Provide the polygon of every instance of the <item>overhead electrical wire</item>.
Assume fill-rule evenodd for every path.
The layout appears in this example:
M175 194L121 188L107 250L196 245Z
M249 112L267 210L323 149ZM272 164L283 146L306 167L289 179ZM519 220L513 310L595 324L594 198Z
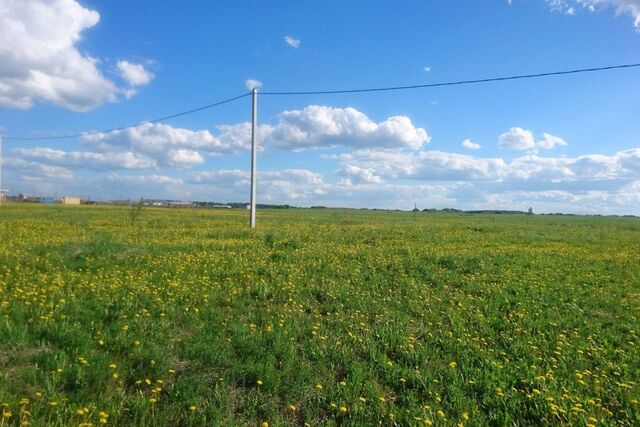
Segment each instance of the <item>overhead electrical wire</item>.
M251 91L241 95L189 110L173 114L166 116L144 121L135 124L103 130L91 131L66 135L39 137L23 137L3 136L3 139L8 140L29 141L46 140L69 139L78 138L80 137L125 130L131 128L137 127L146 123L155 123L183 116L222 105L242 98L251 95Z
M371 88L328 90L286 91L270 91L260 92L260 95L271 96L323 95L328 94L367 93L375 92L394 91L465 85L537 78L614 70L640 67L640 63L616 65L539 73L515 75L499 77L453 81L415 85L380 87ZM25 137L3 136L4 140L27 141L69 139L109 132L120 131L139 126L146 123L156 123L191 114L231 102L249 96L252 92L248 92L241 95L189 110L129 125L104 130L83 132L74 134L53 136L33 137Z
M554 76L592 72L627 68L640 67L640 63L616 65L611 66L579 69L532 74L514 75L511 76L466 80L403 86L398 86L371 88L356 89L334 90L297 91L287 92L260 92L261 95L286 95L290 96L297 95L345 94L348 93L359 93L389 91L417 89L473 84L513 80L526 79Z

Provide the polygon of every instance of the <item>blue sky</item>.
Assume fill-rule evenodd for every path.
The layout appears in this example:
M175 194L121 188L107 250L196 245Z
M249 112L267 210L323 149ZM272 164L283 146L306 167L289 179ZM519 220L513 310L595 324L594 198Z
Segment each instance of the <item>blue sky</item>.
M640 0L405 1L311 2L259 1L120 2L73 0L4 0L0 6L0 131L9 136L49 136L112 128L159 117L242 94L249 79L260 81L264 91L324 90L417 84L640 62ZM468 209L504 208L554 212L640 214L640 68L606 72L499 83L368 94L314 95L291 97L260 96L260 141L258 202L315 205L400 208L453 207ZM3 187L12 191L51 195L75 194L96 199L155 197L223 201L248 200L250 98L243 98L230 104L153 125L76 139L48 141L3 141Z

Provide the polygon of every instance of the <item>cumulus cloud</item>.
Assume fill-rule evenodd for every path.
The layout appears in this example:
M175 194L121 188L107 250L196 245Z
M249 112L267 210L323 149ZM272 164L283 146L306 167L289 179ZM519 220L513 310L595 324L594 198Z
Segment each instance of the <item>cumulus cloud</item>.
M291 36L286 36L285 35L284 40L286 43L288 45L296 49L300 46L301 42L300 39L295 38Z
M359 150L354 152L340 155L335 157L344 164L344 169L340 171L340 175L348 175L348 169L355 167L366 170L370 175L389 180L399 180L406 179L444 181L481 180L496 180L502 178L507 168L505 161L497 158L481 158L455 153L436 151L422 151L415 153L406 153L384 150Z
M548 133L543 133L543 138L536 142L536 147L544 149L552 149L558 146L566 146L567 144L563 139L557 136L552 135Z
M517 150L553 149L557 146L564 146L568 144L561 138L547 133L543 133L543 139L536 141L532 132L519 127L512 127L509 131L502 133L499 137L499 146L503 148Z
M61 180L69 180L73 178L73 171L64 167L49 165L27 160L22 158L13 158L6 159L6 161L2 163L6 173L10 175L18 175L20 179L24 179Z
M343 177L340 183L350 186L356 184L379 184L383 182L380 176L377 176L372 168L363 168L358 166L347 164L340 172L339 170L339 175Z
M99 169L103 170L122 169L145 169L156 167L157 163L152 159L129 152L115 152L101 153L85 151L65 151L42 147L36 148L18 148L11 151L13 155L25 160L37 162L42 164L58 166L68 168Z
M30 108L36 101L41 100L75 111L87 111L105 102L116 100L119 93L125 92L104 76L98 67L99 60L79 51L77 45L84 31L96 25L100 18L98 12L83 7L76 0L3 0L0 4L0 106L23 109Z
M502 191L524 188L540 190L571 189L594 189L601 190L617 188L630 180L640 179L640 148L617 152L613 155L592 154L575 157L544 157L532 154L515 158L510 163L498 158L486 158L436 151L420 151L416 153L401 153L384 150L358 150L353 152L324 157L338 161L343 165L338 174L344 183L374 183L409 180L440 182L450 181L484 183Z
M581 7L592 12L602 9L613 8L616 14L626 14L631 16L636 29L640 30L640 0L545 0L551 10L558 11L572 16L575 12L575 7Z
M394 116L378 123L373 121L363 113L351 107L341 108L314 105L310 105L301 110L286 111L278 115L276 124L266 126L260 129L261 137L265 142L284 149L293 150L339 146L358 147L420 148L431 140L425 129L414 126L409 118L405 116Z
M472 140L467 138L467 139L464 140L461 145L465 148L472 150L477 150L481 148L481 145L472 141Z
M518 150L525 150L535 148L535 141L532 132L518 127L513 127L508 131L499 135L499 147Z
M128 83L129 87L121 91L125 94L125 97L129 98L137 93L137 87L148 84L153 79L154 75L141 64L133 63L123 60L117 62L117 67L119 71L121 78Z
M154 77L152 73L145 69L145 67L141 64L136 64L123 60L117 62L117 66L120 72L122 78L132 86L136 86L145 85L149 83L152 79Z
M283 203L289 203L293 201L304 202L314 195L323 195L327 186L324 182L321 174L303 169L287 169L280 171L259 171L257 176L258 202L270 202L277 201ZM203 186L220 197L235 198L248 196L248 190L250 183L250 173L245 170L235 170L222 169L213 171L196 172L191 175L191 182L199 186Z
M103 152L116 150L133 151L153 160L157 165L175 167L187 167L205 162L202 153L213 155L233 154L248 143L247 139L236 138L233 132L238 130L234 128L222 139L216 137L207 130L195 131L159 123L146 123L135 127L104 133L86 135L81 139L91 144L92 148Z
M148 175L123 175L115 173L111 173L106 176L107 180L114 182L130 184L148 184L171 185L177 186L183 184L183 179L171 177L164 175L158 175L154 174Z

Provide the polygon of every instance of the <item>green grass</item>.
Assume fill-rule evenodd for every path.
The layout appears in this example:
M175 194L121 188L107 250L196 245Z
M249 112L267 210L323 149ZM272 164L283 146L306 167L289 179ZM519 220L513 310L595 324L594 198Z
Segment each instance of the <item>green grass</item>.
M383 212L323 209L259 211L257 232L248 230L247 211L146 209L135 215L126 207L83 207L4 204L0 210L0 401L4 416L0 425L66 426L86 423L127 426L132 425L319 425L540 425L551 424L640 425L640 338L640 219L623 218Z

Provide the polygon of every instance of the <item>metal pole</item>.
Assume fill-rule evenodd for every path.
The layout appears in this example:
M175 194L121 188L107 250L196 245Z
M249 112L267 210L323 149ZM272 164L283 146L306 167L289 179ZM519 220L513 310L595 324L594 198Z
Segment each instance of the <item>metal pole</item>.
M250 228L256 228L256 162L257 144L256 140L257 124L257 88L252 88L252 119L251 142L251 184L250 207Z

